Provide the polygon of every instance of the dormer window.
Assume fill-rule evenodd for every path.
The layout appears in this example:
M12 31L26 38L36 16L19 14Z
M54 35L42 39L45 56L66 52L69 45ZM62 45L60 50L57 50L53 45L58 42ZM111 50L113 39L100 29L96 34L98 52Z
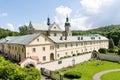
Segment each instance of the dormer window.
M53 28L56 29L56 27Z
M81 40L83 40L83 37L81 37Z
M57 36L56 32L55 34L54 32L54 36Z
M39 39L37 39L37 42L39 42Z
M98 38L101 39L101 37Z

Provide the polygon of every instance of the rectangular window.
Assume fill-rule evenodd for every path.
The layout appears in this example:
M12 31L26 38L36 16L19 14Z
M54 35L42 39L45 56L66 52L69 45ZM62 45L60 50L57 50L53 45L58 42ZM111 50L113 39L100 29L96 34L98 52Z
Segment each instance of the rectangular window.
M58 60L58 64L62 64L62 63L61 59L59 62Z
M65 44L65 48L67 48L67 44Z
M50 46L50 50L54 50L54 46Z
M73 54L73 51L71 51L71 54Z
M45 38L45 41L47 41L47 38Z
M46 56L43 56L43 61L46 61Z
M43 47L43 51L45 51L45 47Z
M83 43L81 43L81 46L83 46Z
M76 53L78 53L78 50L76 50Z
M58 59L60 55L58 53L57 55Z
M22 52L24 52L24 48L22 48Z
M39 42L39 39L37 39L37 42Z
M56 32L55 34L54 32L54 36L57 36Z
M33 48L33 52L36 52L36 48Z
M71 42L71 47L73 47L73 44Z
M76 43L76 46L78 46L78 43Z
M65 55L66 53L66 57L68 55L66 51Z
M59 45L57 45L58 50L59 49Z

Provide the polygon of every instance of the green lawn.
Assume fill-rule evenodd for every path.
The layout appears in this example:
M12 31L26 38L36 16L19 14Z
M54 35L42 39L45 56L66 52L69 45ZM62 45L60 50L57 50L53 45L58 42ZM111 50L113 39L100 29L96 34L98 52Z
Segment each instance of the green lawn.
M119 80L120 78L120 72L110 72L112 73L103 74L105 75L101 76L101 80Z
M67 71L70 70L76 70L81 72L82 74L82 78L78 80L93 80L93 75L98 72L105 70L113 69L116 68L120 68L120 64L113 62L106 61L94 60L89 60L91 61L84 62L74 66L75 67L72 67L64 68L58 71L63 74ZM67 80L71 80L69 79L64 79Z

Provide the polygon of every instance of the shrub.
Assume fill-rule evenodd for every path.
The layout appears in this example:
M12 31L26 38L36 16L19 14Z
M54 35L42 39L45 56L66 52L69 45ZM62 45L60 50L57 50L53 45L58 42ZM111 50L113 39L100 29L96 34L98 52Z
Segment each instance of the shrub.
M100 48L98 51L101 53L106 54L107 53L107 49L103 48Z
M77 55L80 55L80 53L77 53Z
M81 74L82 75L79 71L75 70L74 71L72 70L65 72L64 75L66 78L72 79L76 79L81 78Z
M76 56L76 54L71 55L74 56Z
M118 55L120 55L120 48L118 51Z
M71 57L69 54L68 56L59 57L61 58L59 59L63 59Z
M116 50L112 49L107 50L111 53L115 53L115 51Z

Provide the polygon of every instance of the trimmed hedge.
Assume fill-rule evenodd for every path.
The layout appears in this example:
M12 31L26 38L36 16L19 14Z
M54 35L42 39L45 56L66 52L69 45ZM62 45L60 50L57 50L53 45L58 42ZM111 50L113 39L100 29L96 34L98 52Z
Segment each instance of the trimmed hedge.
M106 54L107 53L107 49L105 48L100 48L98 51L103 54Z
M64 77L71 79L76 79L81 78L81 74L82 76L81 72L80 72L76 70L72 71L74 70L69 70L71 71L68 71L64 73Z

